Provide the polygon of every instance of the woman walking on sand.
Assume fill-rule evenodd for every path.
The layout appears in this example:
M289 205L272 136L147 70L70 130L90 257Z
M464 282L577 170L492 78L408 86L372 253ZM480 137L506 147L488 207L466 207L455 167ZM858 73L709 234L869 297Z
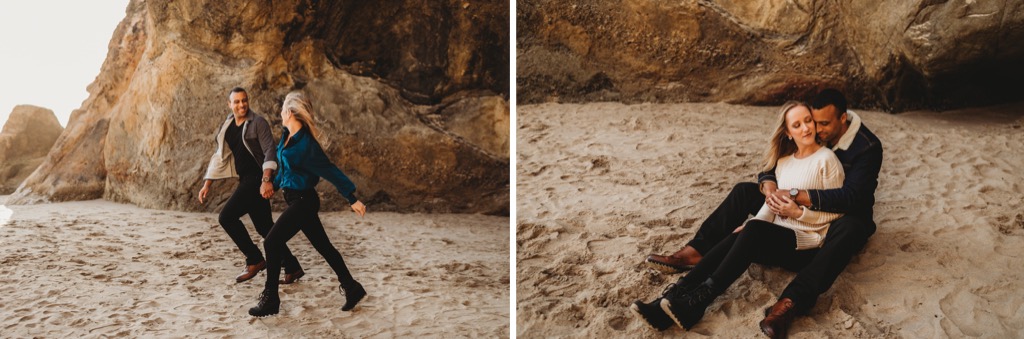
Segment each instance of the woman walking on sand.
M275 223L266 237L264 244L268 264L265 288L261 294L257 305L249 310L250 315L258 317L273 315L279 313L278 277L280 273L280 256L284 254L285 243L301 230L315 248L326 260L337 275L346 299L342 311L350 311L366 294L364 288L350 274L341 255L330 242L319 218L320 200L315 188L321 177L332 183L351 205L352 210L362 217L366 211L366 206L354 196L355 186L342 171L329 160L317 140L319 133L313 121L310 101L300 92L291 92L286 97L282 106L281 116L286 132L276 149L280 167L274 181L274 190L283 189L288 206ZM268 197L274 193L268 192Z

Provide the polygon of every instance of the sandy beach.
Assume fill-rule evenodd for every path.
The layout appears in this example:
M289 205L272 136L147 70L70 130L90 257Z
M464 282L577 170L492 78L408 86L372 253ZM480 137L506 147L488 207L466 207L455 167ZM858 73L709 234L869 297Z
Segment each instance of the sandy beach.
M261 319L250 317L245 311L254 306L266 274L237 285L234 280L245 260L218 224L216 214L151 210L99 200L22 206L0 206L0 329L5 337L282 337L335 338L395 337L509 337L509 218L475 215L369 213L362 220L350 212L321 212L321 217L334 246L343 254L352 273L370 293L352 313L339 311L345 297L340 294L334 274L301 233L288 243L306 270L306 276L294 285L281 285L281 314ZM253 237L259 240L248 218L242 218Z
M763 337L757 326L763 309L773 303L794 274L784 270L755 264L709 308L703 320L688 333L678 327L660 333L633 316L626 307L635 299L651 300L679 276L661 276L641 265L648 253L670 253L683 246L736 182L753 181L778 107L756 107L721 104L550 104L517 106L517 335L522 338L553 337ZM855 338L1024 337L1024 171L1024 106L1019 104L944 112L910 112L896 115L854 109L884 144L884 160L876 193L875 215L878 231L807 317L797 318L790 331L793 338Z

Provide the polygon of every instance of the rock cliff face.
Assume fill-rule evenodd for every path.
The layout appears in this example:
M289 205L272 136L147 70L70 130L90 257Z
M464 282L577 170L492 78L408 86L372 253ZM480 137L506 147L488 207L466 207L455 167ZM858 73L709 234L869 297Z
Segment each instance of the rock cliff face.
M508 96L508 4L495 1L487 3L456 1L387 1L371 5L358 1L132 1L109 46L109 54L82 107L75 112L47 160L12 198L15 202L100 198L134 203L143 207L210 211L219 209L234 188L234 179L214 184L211 202L200 206L196 199L207 162L215 147L214 131L229 113L227 91L236 85L248 89L252 109L275 125L275 137L281 137L279 110L286 92L300 88L311 98L330 158L358 185L357 195L374 210L509 213ZM327 182L321 182L325 210L348 206ZM491 145L505 145L505 151Z
M20 183L40 165L63 129L52 110L30 105L18 105L12 111L0 134L0 195L13 193Z
M523 0L517 2L517 87L519 102L620 100L630 102L722 101L753 104L776 104L786 99L801 98L824 87L840 87L857 106L897 111L916 108L944 108L1020 100L1024 87L1024 43L1024 1L943 1L923 0L901 1L838 1L816 0L774 1L706 0L671 2L644 0L561 1Z

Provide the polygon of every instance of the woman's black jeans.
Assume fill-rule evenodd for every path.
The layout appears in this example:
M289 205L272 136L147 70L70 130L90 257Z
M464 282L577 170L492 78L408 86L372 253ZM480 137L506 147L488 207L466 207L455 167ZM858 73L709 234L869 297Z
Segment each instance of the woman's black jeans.
M301 230L312 245L326 260L336 274L342 286L349 286L355 282L344 262L342 256L331 243L319 218L320 200L316 190L298 191L284 188L284 196L289 207L282 213L274 224L264 242L265 250L268 256L267 280L265 286L266 292L276 294L278 289L280 270L279 257L286 251L285 243Z
M246 265L255 265L265 259L258 246L253 243L245 226L240 219L244 215L248 214L255 228L261 237L266 237L273 224L270 201L261 197L259 190L262 183L261 176L240 176L238 186L225 205L219 216L219 223L236 245L246 257ZM285 245L280 257L287 272L295 272L301 268L300 264Z
M831 222L821 249L804 251L797 258L790 260L763 255L754 255L753 262L782 266L798 273L779 297L794 299L798 313L806 313L813 307L819 295L827 291L850 262L851 258L864 248L872 234L876 231L876 224L870 219L855 215L847 214ZM765 196L761 194L757 183L738 183L728 196L702 224L693 238L688 244L705 256L709 255L711 250L721 242L734 243L736 235L730 233L746 220L748 215L756 214L765 201Z
M717 289L723 291L733 284L748 268L750 264L755 262L768 265L781 267L791 271L799 271L808 265L819 249L796 250L796 238L793 230L761 220L750 220L742 231L730 235L713 247L701 260L690 273L681 279L683 286L698 284L710 277ZM780 298L791 298L797 304L813 304L818 294L815 290L791 284Z

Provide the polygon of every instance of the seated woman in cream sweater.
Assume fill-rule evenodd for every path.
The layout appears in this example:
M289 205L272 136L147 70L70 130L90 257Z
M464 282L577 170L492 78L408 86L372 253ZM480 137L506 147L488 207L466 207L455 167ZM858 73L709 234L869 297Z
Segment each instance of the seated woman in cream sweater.
M690 273L668 288L662 297L650 303L635 302L630 308L653 327L663 330L671 326L667 319L679 326L689 329L701 319L707 307L735 281L754 262L784 267L791 270L798 270L808 263L821 245L831 221L837 219L842 214L821 212L803 208L790 199L770 196L757 215L709 251ZM775 169L779 187L794 187L802 189L828 189L841 187L844 179L843 167L833 152L816 141L815 124L809 107L803 103L792 101L783 105L771 139L764 164L764 171ZM797 284L789 288L815 288Z

